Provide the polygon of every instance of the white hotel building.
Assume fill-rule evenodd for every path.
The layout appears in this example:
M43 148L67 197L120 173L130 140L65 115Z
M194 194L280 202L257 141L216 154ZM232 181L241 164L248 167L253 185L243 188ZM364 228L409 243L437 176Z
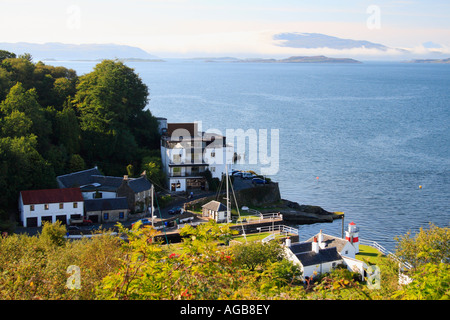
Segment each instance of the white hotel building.
M162 135L161 140L161 156L163 169L167 176L168 180L168 186L171 192L176 192L189 191L195 189L207 189L207 182L203 174L208 169L211 173L212 177L221 179L222 175L226 173L226 167L228 164L228 170L231 174L231 165L234 153L234 148L226 143L226 137L218 134L207 133L198 131L198 123L167 123L167 119L163 118L158 118L160 131Z

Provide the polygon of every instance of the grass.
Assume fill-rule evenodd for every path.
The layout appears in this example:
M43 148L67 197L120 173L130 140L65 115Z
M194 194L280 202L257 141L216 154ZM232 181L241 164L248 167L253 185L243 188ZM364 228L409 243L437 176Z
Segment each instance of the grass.
M385 259L386 257L377 249L373 247L365 245L359 245L359 252L356 256L355 258L359 260L362 260L369 263L369 264L376 265L382 260L380 259Z
M248 234L247 233L246 238L248 242L259 241L265 238L271 234L273 233L269 232L260 232L262 233L258 233ZM244 243L245 241L244 236L242 235L232 238L235 240ZM275 238L282 238L286 236L279 233L275 233Z

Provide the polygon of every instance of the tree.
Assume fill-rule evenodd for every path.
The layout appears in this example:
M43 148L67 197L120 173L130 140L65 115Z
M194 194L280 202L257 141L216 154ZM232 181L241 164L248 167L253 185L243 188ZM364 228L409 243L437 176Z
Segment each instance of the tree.
M46 222L43 223L43 227L40 235L40 239L43 241L47 242L48 245L53 246L62 246L66 243L66 239L64 237L66 234L66 226L62 225L60 221L58 221L54 223Z
M25 125L26 124L32 123L30 130L38 139L38 144L37 148L41 150L49 144L49 136L52 129L51 127L51 123L47 120L45 111L39 104L37 100L37 94L35 89L26 90L21 83L16 83L10 90L5 100L0 103L0 110L6 117L10 117L16 111L16 120L19 115L17 112L20 112L22 120L21 124ZM17 128L16 131L29 131L22 128ZM28 117L29 121L24 121L24 117Z
M76 154L80 152L81 132L76 114L74 109L68 103L62 111L57 111L54 118L55 120L54 131L53 135L54 135L55 144L64 146L69 154Z
M115 129L132 127L131 126L138 117L141 111L146 107L148 100L148 88L134 71L119 61L105 60L95 66L94 71L81 77L77 87L77 92L73 101L80 112L81 126L82 130L90 130L102 132L108 132Z
M134 71L119 61L105 60L95 66L94 71L81 77L76 89L77 89L73 102L79 115L80 126L82 131L82 154L89 165L94 163L108 167L107 171L111 174L122 174L124 168L138 156L137 151L138 143L134 134L139 126L144 126L141 130L149 130L148 123L139 122L141 116L149 115L143 111L148 101L148 88ZM138 141L146 141L141 136Z
M284 256L284 249L279 243L275 242L269 242L265 243L259 242L249 242L249 243L233 247L232 251L235 257L235 262L242 267L246 268L253 271L259 268L263 268L265 264L269 261L274 262L278 262L283 260Z
M420 231L414 236L409 232L402 236L395 238L398 242L396 250L396 255L401 259L411 264L414 268L427 263L439 264L442 260L447 261L450 256L450 228L440 228L431 223L428 229L420 228Z
M68 172L75 172L84 170L86 167L86 165L83 159L80 155L76 154L74 154L70 157L67 168Z
M0 195L0 205L4 208L9 208L16 205L19 192L23 190L42 189L55 187L55 174L49 162L42 157L36 149L37 143L37 137L31 133L31 135L14 138L9 137L0 139L0 185L2 188Z
M425 263L427 264L420 265L412 275L412 282L397 291L393 296L394 298L398 298L406 300L450 300L450 265L447 263Z
M16 54L9 52L5 50L0 50L0 64L4 59L15 58L16 58Z

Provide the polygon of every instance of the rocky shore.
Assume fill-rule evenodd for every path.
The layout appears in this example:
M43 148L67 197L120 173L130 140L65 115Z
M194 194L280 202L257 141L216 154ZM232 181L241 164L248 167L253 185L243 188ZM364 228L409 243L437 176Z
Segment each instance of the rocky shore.
M331 222L336 219L340 219L342 216L342 214L334 212L329 212L318 206L306 205L301 205L298 203L283 199L277 205L272 208L269 205L264 211L270 211L276 208L283 216L283 220L288 223L293 224L309 224L316 223Z

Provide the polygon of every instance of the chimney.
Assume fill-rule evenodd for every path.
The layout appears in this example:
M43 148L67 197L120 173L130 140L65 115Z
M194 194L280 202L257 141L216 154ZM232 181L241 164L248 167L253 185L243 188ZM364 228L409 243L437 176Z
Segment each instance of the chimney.
M320 249L324 249L326 245L323 241L323 234L321 229L318 235L318 245Z
M319 253L319 245L317 241L318 241L316 236L314 236L312 244L312 251L316 253Z
M318 240L319 246L323 241L323 234L321 229L318 235Z
M290 248L291 246L291 241L290 237L287 237L285 241L285 244L287 248Z

